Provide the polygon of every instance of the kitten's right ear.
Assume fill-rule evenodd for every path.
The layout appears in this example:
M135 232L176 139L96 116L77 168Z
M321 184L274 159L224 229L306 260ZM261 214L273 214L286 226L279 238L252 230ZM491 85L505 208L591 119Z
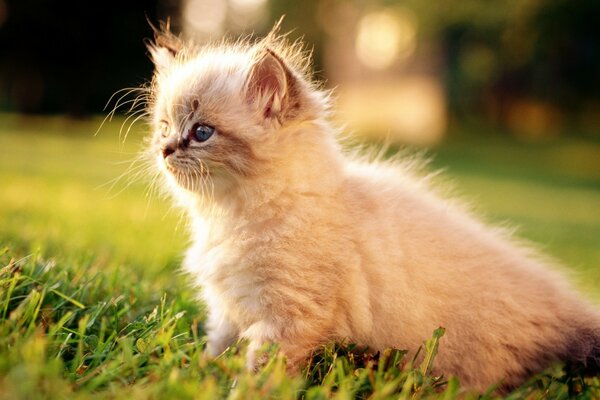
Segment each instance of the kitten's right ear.
M246 85L245 89L247 101L259 110L266 119L277 119L281 121L285 116L287 111L288 105L295 86L294 77L281 58L269 49L264 49L257 61L252 65Z
M184 46L180 38L170 32L168 22L165 24L161 23L159 29L151 25L154 32L154 41L148 41L146 45L150 53L150 57L154 64L157 71L162 73L171 67Z

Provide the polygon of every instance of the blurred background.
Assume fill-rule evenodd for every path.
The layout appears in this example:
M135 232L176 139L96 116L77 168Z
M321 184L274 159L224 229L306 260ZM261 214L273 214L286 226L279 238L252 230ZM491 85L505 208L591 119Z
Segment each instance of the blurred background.
M314 53L314 62L318 77L331 87L338 87L339 109L350 126L366 134L385 134L404 142L426 144L437 143L454 123L483 122L529 138L574 134L599 135L600 118L600 53L598 49L600 4L593 0L503 0L490 3L474 0L439 2L431 0L310 0L299 2L280 0L143 0L127 2L112 0L100 2L25 0L0 0L0 111L23 113L60 113L79 118L100 113L108 98L118 89L141 85L151 77L151 69L142 40L151 36L148 22L170 18L174 31L199 41L250 33L265 35L281 15L286 15L282 31L294 38L302 37Z
M123 145L121 126L130 127L119 114L95 136L109 97L119 89L138 86L150 80L152 69L143 40L153 36L148 22L170 19L172 30L199 42L242 34L265 35L283 14L282 32L303 40L313 52L315 75L329 87L336 87L336 118L360 139L429 148L434 168L443 167L465 195L493 222L509 221L521 227L520 235L540 243L549 252L582 274L574 280L600 300L600 23L600 3L596 0L499 0L495 1L373 0L180 0L96 1L0 0L0 179L5 183L0 198L0 239L29 249L33 245L59 252L82 248L106 249L109 256L140 257L144 244L157 255L159 264L176 256L182 248L181 232L165 236L164 232L177 231L162 201L140 200L148 184L134 162L129 170L127 160L134 158L145 129L142 123L133 126L130 139Z

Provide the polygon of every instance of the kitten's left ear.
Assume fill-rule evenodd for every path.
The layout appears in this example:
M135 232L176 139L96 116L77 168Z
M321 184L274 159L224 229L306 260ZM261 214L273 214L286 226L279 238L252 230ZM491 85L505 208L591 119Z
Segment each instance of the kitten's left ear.
M161 24L161 28L159 29L152 27L154 31L154 41L146 43L148 49L152 60L155 65L156 70L159 72L168 70L172 66L176 59L177 54L183 49L184 45L180 38L170 32L168 24L164 25Z
M297 81L293 73L285 64L281 58L269 49L265 49L259 59L254 64L251 69L246 85L246 100L259 111L265 119L276 119L281 122L287 117L291 116L291 109L297 106L298 101L296 93Z

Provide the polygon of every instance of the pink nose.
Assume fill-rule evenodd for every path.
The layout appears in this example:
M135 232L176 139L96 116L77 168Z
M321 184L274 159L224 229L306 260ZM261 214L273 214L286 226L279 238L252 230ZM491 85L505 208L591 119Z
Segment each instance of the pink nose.
M170 155L175 152L175 148L173 146L167 145L162 150L163 158L165 158L165 159Z
M184 133L181 137L177 136L173 136L167 139L162 148L162 154L165 159L170 155L174 153L178 148L183 149L188 148L190 141L189 135L189 131L188 133Z
M163 143L162 152L163 158L167 159L167 157L175 152L179 145L179 138L175 136L168 138L164 144Z

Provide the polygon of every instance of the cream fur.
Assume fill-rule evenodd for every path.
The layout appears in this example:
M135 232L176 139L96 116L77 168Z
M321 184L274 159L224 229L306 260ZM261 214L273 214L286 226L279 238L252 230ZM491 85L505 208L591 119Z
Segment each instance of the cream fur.
M400 163L366 162L343 153L327 120L328 96L309 79L306 58L297 48L272 35L255 45L242 42L196 48L163 31L149 48L157 67L153 88L151 112L156 130L149 150L166 179L175 200L190 213L193 240L183 265L202 289L202 297L208 306L208 351L216 356L239 337L250 340L249 365L255 366L255 351L267 342L277 342L294 369L318 346L332 340L347 340L379 350L392 346L413 351L440 325L446 328L435 366L438 373L458 376L465 387L483 389L498 382L510 388L558 358L588 363L598 352L600 325L599 313L578 297L536 252L501 231L484 225L465 210L437 195L426 182ZM206 143L178 144L197 121L216 127L215 133ZM166 160L161 151L170 139L179 146Z

